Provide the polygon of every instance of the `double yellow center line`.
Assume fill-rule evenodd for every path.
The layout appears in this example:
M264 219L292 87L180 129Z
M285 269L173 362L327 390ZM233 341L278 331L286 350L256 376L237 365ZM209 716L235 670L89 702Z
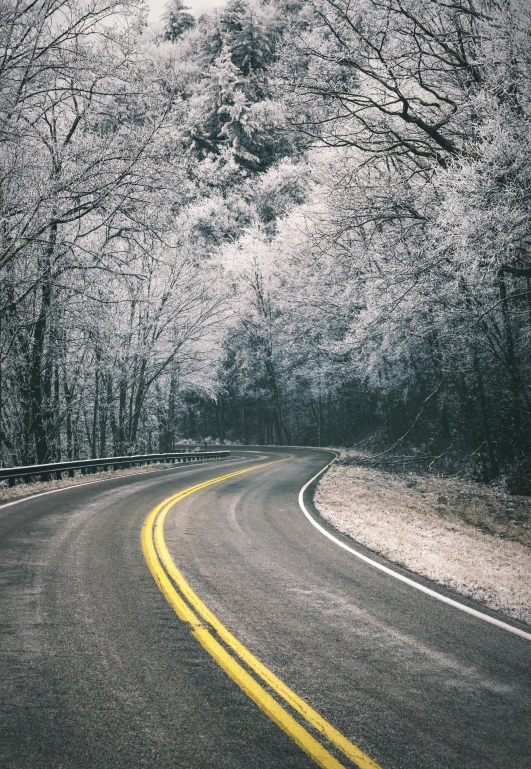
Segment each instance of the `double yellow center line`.
M299 697L237 640L197 596L175 565L166 546L163 529L165 519L168 513L177 502L204 488L237 476L284 460L277 460L242 469L190 487L164 500L149 513L142 527L141 540L145 558L151 572L160 589L180 619L192 626L192 633L205 649L250 698L323 769L346 769L343 765L283 707L277 701L237 660L233 654L311 726L317 733L335 746L360 769L381 769L378 765Z

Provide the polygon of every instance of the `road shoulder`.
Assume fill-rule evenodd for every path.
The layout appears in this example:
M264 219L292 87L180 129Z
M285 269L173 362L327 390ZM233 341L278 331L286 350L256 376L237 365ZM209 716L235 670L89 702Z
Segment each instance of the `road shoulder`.
M372 469L348 465L334 465L321 479L315 491L314 503L321 516L339 531L397 564L515 619L531 624L531 548L527 543L529 536L525 514L527 501L508 503L517 508L521 526L514 525L514 515L503 531L501 510L504 502L499 493L488 495L487 505L484 498L486 490L466 482L410 477L404 478ZM480 517L484 523L481 530L478 525Z

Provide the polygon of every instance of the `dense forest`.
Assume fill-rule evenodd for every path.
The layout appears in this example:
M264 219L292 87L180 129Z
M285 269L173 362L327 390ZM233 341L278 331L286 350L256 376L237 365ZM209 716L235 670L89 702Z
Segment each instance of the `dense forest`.
M146 6L136 0L0 0L0 461L7 465L169 450L184 440L357 447L386 464L445 472L467 472L485 480L505 478L513 491L531 491L531 6L527 0L229 0L212 14L194 18L181 0L171 0L160 23L148 23Z

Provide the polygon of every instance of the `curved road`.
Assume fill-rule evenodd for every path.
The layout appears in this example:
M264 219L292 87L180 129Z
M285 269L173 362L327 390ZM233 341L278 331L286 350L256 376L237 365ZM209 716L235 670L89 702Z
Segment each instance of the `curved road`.
M234 448L232 460L112 479L30 499L0 509L1 684L0 765L5 769L133 769L143 767L190 769L311 769L316 763L263 712L216 663L165 599L146 564L139 537L146 517L158 503L187 488L255 464L291 457L210 485L178 501L167 514L163 532L169 553L191 588L224 625L270 670L383 769L528 769L531 755L531 642L448 606L370 567L322 536L305 518L297 502L300 487L331 460L326 451ZM345 766L354 766L329 743L326 748Z

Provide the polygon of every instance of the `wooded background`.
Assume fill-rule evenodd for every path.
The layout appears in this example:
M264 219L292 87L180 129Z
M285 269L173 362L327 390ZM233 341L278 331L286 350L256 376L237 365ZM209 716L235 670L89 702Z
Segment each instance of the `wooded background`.
M217 12L195 19L179 0L170 3L160 24L147 24L146 8L135 0L0 0L0 457L3 465L170 450L182 440L356 446L389 465L405 469L468 473L483 480L504 479L512 491L531 492L531 217L531 8L526 0L233 0Z

